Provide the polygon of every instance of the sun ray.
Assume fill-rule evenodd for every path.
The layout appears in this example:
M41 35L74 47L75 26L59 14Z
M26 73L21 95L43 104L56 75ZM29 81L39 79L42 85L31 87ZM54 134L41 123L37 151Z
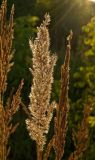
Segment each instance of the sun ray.
M60 14L58 14L57 20L54 26L53 25L53 29L55 26L60 24L61 22L62 24L62 20L64 23L64 21L68 15L78 4L77 0L74 4L73 2L72 5L71 4L69 8L67 12L66 10L66 12L63 16L63 12L60 12ZM56 9L50 12L53 13L55 11L56 13L59 9L63 11L63 6L67 3L64 3L58 6L57 7Z

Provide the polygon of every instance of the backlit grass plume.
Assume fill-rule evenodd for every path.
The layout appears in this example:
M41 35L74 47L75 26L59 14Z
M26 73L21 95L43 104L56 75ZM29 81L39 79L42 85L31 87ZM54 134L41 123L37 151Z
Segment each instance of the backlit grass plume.
M4 93L6 89L7 85L7 75L13 65L12 60L13 55L12 53L12 49L13 31L13 22L14 6L12 7L10 16L9 23L6 18L7 8L7 1L5 0L3 0L0 10L0 160L6 160L9 153L8 143L8 139L9 139L11 133L13 133L18 125L17 123L15 126L12 126L11 120L12 120L14 114L15 114L19 107L20 101L21 103L20 94L22 87L23 81L19 86L19 87L14 95L11 95L11 97L9 97L6 103L6 105L4 105Z
M50 21L50 17L47 13L45 16L45 19L38 29L37 37L36 38L33 43L30 39L30 47L32 50L33 56L32 60L33 66L32 72L33 76L33 84L31 89L30 98L30 104L29 108L31 115L31 119L27 119L26 122L30 137L34 140L35 140L40 151L44 150L43 149L43 147L46 142L46 134L48 133L49 127L50 122L53 114L53 110L56 106L55 102L52 102L50 105L50 99L51 91L53 80L53 72L55 64L57 59L56 55L52 55L49 49L50 45L50 42L48 30L47 26L48 26Z

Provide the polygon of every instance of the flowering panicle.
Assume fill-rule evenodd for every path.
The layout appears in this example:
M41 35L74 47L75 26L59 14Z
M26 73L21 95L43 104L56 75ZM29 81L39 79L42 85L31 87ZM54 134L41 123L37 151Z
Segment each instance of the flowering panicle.
M37 38L36 38L33 43L31 40L29 41L30 45L31 50L32 48L33 56L32 60L33 64L33 69L31 70L33 75L33 84L31 89L30 98L30 104L29 108L31 115L31 119L28 119L26 120L27 128L29 131L30 137L34 139L41 150L43 149L43 145L44 145L46 141L46 137L45 136L49 129L49 125L52 117L53 111L53 110L56 106L55 102L52 102L50 105L50 99L51 89L53 81L53 72L54 68L57 58L55 55L51 55L51 53L49 49L50 45L50 42L48 30L47 26L48 26L50 21L50 17L47 13L45 16L45 19L38 29Z
M12 46L13 34L13 22L14 8L14 4L11 10L10 18L9 23L8 25L6 18L7 6L7 1L5 0L3 0L0 11L0 92L3 93L4 93L5 90L7 85L6 80L7 82L7 74L10 70L13 65L13 62L11 62L13 57L13 55L11 51Z
M74 132L73 133L73 137L75 148L74 152L72 153L71 154L68 159L69 160L80 160L78 159L82 158L83 154L87 149L89 140L89 119L88 119L92 111L92 109L91 105L87 104L84 106L83 114L83 118L81 122L79 130L76 132L78 133Z
M12 50L13 31L13 20L14 10L14 6L12 7L10 16L9 23L6 18L7 8L7 0L3 0L0 10L0 160L6 160L9 153L10 149L8 149L8 140L11 134L12 133L14 132L18 125L17 123L14 127L11 122L11 121L13 117L14 113L15 114L19 107L19 105L21 102L21 100L20 95L23 84L23 81L21 81L21 83L18 88L15 94L8 97L8 99L6 103L6 105L4 105L4 100L3 102L4 97L4 93L6 89L7 85L7 75L13 65L12 58L13 57Z
M47 160L50 154L51 148L53 147L55 151L55 160L61 160L64 153L65 142L67 130L67 118L69 109L68 98L68 94L69 78L69 69L70 57L71 43L70 45L72 37L72 31L68 37L67 36L68 43L66 51L66 54L64 64L62 65L61 72L61 87L60 92L59 103L56 108L56 114L54 126L54 134L52 138L48 144L46 150L45 154L44 155L44 160Z
M68 98L68 94L69 78L69 73L70 57L71 43L72 35L72 31L69 36L67 38L68 43L66 53L64 64L61 69L61 90L60 94L59 103L57 107L55 121L55 127L54 144L53 143L55 151L56 152L56 156L55 160L61 160L63 156L64 152L65 143L67 130L68 117L69 105Z

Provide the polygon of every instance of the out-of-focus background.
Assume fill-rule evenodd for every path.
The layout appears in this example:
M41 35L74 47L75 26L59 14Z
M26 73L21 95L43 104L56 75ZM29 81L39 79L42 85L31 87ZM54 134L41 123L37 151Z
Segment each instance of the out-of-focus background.
M74 35L73 35L71 55L70 72L69 96L70 104L70 109L68 126L68 130L67 134L66 141L65 153L63 159L66 160L68 159L69 155L74 149L74 144L72 138L72 129L78 130L77 129L82 118L82 112L84 103L89 103L93 106L93 111L89 119L89 131L90 131L88 148L83 157L82 160L95 160L95 99L95 2L86 0L8 0L8 16L13 2L15 6L14 25L14 40L13 44L14 56L14 65L11 71L8 76L8 87L4 98L7 98L12 88L17 88L19 83L21 79L24 79L24 85L22 93L22 101L27 107L29 103L29 96L32 79L32 76L29 69L32 65L31 56L32 58L32 53L29 46L29 38L35 38L37 31L36 27L40 25L43 19L46 12L50 14L51 18L51 22L49 27L51 42L50 48L52 52L57 54L58 58L57 64L55 68L54 78L55 78L52 92L52 96L51 100L55 99L58 103L59 94L60 90L60 68L64 61L64 57L67 43L66 39L71 29ZM15 134L11 136L9 143L10 143L12 149L8 159L13 160L36 160L36 149L35 142L31 140L26 129L25 120L27 116L21 108L20 110L15 116L13 123L20 121L20 124ZM50 139L53 133L53 121L52 119L50 130L47 139ZM53 151L49 159L54 160Z

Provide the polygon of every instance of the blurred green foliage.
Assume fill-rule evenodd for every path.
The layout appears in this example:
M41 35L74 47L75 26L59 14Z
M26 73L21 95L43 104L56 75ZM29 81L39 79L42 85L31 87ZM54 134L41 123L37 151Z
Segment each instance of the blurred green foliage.
M81 43L81 47L79 51L80 53L81 61L81 65L78 67L77 72L74 73L74 79L76 80L76 84L75 82L74 87L78 88L79 90L83 90L83 93L80 95L84 97L84 98L93 97L95 96L95 17L93 17L90 22L86 25L82 27L83 34L80 39L79 46ZM91 102L93 100L94 102L94 98L92 100L91 98Z
M79 107L81 104L81 99L83 102L90 103L91 106L92 104L92 108L93 110L91 116L89 117L90 131L90 143L86 157L87 160L91 160L95 159L94 152L93 146L94 147L95 147L93 143L93 142L95 138L94 134L95 130L95 17L93 17L88 23L88 24L82 27L82 36L81 36L79 41L79 45L81 45L79 52L80 52L81 61L81 65L79 66L78 67L77 72L74 73L73 76L75 80L74 87L75 87L77 92L80 93L80 100ZM76 101L75 104L76 106Z

